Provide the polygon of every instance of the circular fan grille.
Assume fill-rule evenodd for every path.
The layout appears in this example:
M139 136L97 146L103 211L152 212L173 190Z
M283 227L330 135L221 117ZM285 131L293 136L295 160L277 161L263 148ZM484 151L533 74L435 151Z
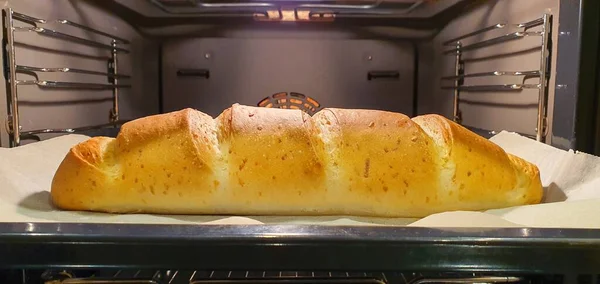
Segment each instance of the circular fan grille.
M293 92L288 93L286 92L280 92L265 98L258 103L259 107L275 108L290 109L299 109L311 115L315 114L317 112L321 109L321 105L314 99L299 93Z

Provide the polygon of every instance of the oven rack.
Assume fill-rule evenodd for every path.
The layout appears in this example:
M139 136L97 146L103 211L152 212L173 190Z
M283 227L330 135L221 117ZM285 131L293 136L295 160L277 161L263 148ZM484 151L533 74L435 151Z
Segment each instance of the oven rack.
M549 61L551 57L551 47L550 42L552 30L552 15L544 14L540 18L516 25L504 23L500 23L453 38L444 42L443 46L453 46L442 53L446 55L453 55L455 59L455 74L448 76L444 76L440 80L454 82L453 86L444 86L440 88L454 90L453 111L453 120L462 124L462 114L460 110L460 92L518 92L528 89L538 89L538 94L536 132L534 138L538 141L544 142L547 135L547 103L548 99ZM527 37L540 37L540 68L536 70L515 71L499 70L475 73L465 73L465 64L461 57L467 52L526 38ZM473 77L515 77L520 79L518 83L509 84L473 85L464 85L464 79ZM470 44L464 46L462 40L478 35L507 28L515 28L521 30ZM539 84L526 84L525 80L530 78L539 78ZM477 129L481 132L497 133L493 130ZM541 27L540 31L529 31L536 27ZM530 137L532 135L524 135Z
M526 283L526 277L491 275L479 273L438 273L392 272L328 271L283 271L247 270L187 270L167 269L159 270L119 269L103 269L101 270L84 270L82 274L76 270L45 270L41 276L41 280L55 284L99 284L136 283L159 284L165 283L172 284L247 284L251 283L274 284L415 284L440 283L454 284L497 283Z
M341 3L333 0L295 0L287 1L283 4L276 1L212 1L190 0L173 1L169 0L149 0L150 3L167 15L220 16L224 15L264 17L271 19L282 20L284 11L293 12L294 20L305 20L320 19L324 15L331 15L335 17L367 17L394 18L411 16L416 17L428 17L445 8L458 3L464 0L429 1L425 0L370 0ZM300 18L299 14L308 14L308 19Z
M128 54L129 50L121 46L129 44L129 41L102 31L64 19L47 20L17 12L10 8L4 8L3 13L3 31L6 42L5 51L3 55L7 65L5 69L7 96L7 112L6 129L9 135L9 147L19 146L22 139L40 139L36 135L46 133L74 133L82 131L118 126L126 121L119 119L119 89L132 87L130 84L123 84L118 81L122 79L129 79L130 76L118 72L118 54ZM23 131L20 126L18 88L24 85L32 85L42 89L83 90L112 90L112 107L109 113L109 123L73 128L40 129ZM107 65L109 70L103 71L63 67L28 66L18 64L15 51L16 35L23 32L34 33L38 35L72 43L110 51L111 55ZM43 80L39 78L39 73L74 73L95 76L107 77L108 83L104 84L85 82L76 82ZM54 24L60 27L71 27L106 38L106 42L88 39L44 27L48 24ZM21 80L16 77L18 73L33 76L34 80Z

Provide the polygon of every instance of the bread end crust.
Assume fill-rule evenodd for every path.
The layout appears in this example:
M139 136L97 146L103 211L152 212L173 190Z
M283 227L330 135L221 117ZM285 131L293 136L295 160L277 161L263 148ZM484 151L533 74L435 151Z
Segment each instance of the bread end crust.
M93 207L94 198L90 198L89 194L96 191L100 191L107 186L106 182L107 174L101 167L107 158L107 153L106 149L115 139L107 137L94 137L75 146L69 151L59 166L53 178L51 186L51 198L54 205L62 209L73 210L87 210ZM82 188L88 188L83 191Z

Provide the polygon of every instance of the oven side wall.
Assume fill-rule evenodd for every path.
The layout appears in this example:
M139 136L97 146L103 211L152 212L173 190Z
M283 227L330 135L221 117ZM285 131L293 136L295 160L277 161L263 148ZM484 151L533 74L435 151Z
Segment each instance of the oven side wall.
M85 1L29 0L0 1L1 7L10 7L18 12L45 19L67 19L130 40L131 44L124 47L130 50L130 54L118 54L119 73L131 75L131 79L119 81L132 84L131 88L119 90L120 119L132 119L158 112L158 51L159 44L143 37L133 28L119 17L91 5ZM103 91L42 89L35 86L18 86L20 122L23 131L46 128L68 128L107 123L112 105L112 90ZM17 32L14 39L19 43L16 47L16 60L18 64L39 67L67 67L93 70L106 72L110 51L103 50L40 36L33 33ZM103 76L69 74L39 73L39 79L46 80L108 84L107 78ZM109 39L76 29L55 24L45 26L46 27L88 39L110 43ZM0 120L4 126L7 116L6 95L5 88L0 88ZM0 146L8 147L8 135L3 126L0 135ZM19 80L33 80L32 76L18 74ZM24 26L29 25L15 21L15 25ZM55 135L42 135L42 140ZM0 84L5 85L5 79L3 75ZM24 140L22 144L30 142Z
M552 131L552 118L555 88L559 9L559 0L499 1L486 1L451 21L432 41L420 44L418 113L440 113L451 119L453 112L453 90L442 89L441 86L452 86L454 81L442 81L441 77L454 75L455 59L453 54L443 55L444 50L452 49L452 46L443 46L443 42L471 32L480 29L500 23L509 23L516 24L530 21L548 13L553 15L552 47L553 53L551 61L548 101L548 111L549 131ZM530 89L517 92L461 92L460 108L464 125L489 130L506 130L535 135L537 112L538 89ZM466 73L474 73L496 71L520 71L539 70L540 62L540 37L531 37L463 53ZM465 79L464 85L474 85L521 84L523 81L516 77L503 77ZM505 29L472 37L463 41L463 45L496 37L517 30L513 29ZM537 78L524 81L529 84L537 84ZM547 142L551 142L551 135L548 135Z

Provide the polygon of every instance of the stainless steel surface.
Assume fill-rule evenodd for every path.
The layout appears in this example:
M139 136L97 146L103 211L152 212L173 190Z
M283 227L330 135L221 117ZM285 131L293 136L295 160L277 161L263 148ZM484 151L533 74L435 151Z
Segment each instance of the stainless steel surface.
M454 85L453 109L453 120L458 123L462 123L462 116L459 108L460 98L460 85L462 84L462 80L455 80ZM461 43L459 41L455 41L456 47L455 54L456 52L455 63L455 68L454 73L455 71L454 77L460 77L464 72L463 68L461 47Z
M545 24L546 20L548 20L543 17L524 23L518 24L517 27L522 28L523 28L526 30L533 27L539 26Z
M129 78L129 76L118 74L117 52L128 52L116 44L120 43L127 43L128 41L94 29L66 20L57 20L51 22L67 25L103 36L111 38L111 43L107 45L102 43L39 27L36 24L45 24L49 21L14 12L11 8L7 8L2 11L5 15L4 32L7 38L8 62L7 95L7 99L10 103L8 114L8 132L10 136L10 147L20 146L21 140L31 138L40 139L34 135L46 133L71 133L119 125L118 88L130 88L131 84L120 84L118 78ZM19 109L18 91L17 87L23 85L34 85L44 89L97 90L113 90L112 103L109 119L112 123L74 128L47 128L30 131L22 131L19 121L20 117ZM47 35L59 39L84 44L96 48L108 48L111 52L111 59L112 71L106 72L74 68L57 68L35 67L18 64L15 54L15 31L32 31L42 35ZM37 72L46 73L76 73L90 75L99 75L106 76L110 83L72 82L56 80L40 80ZM17 80L17 72L34 76L36 80ZM14 27L14 20L18 20L34 27Z
M110 121L119 121L119 85L117 76L113 76L112 79L113 87L112 91L113 99L113 105L110 111ZM112 73L116 75L118 72L118 54L117 50L113 48L111 55ZM117 44L116 40L112 40L112 47L116 48Z
M543 34L540 32L515 32L487 40L482 41L472 44L459 47L462 52L473 50L490 46L502 43L509 41L516 40L526 37L531 36L540 36ZM454 53L457 49L451 49L444 52L446 54Z
M485 72L468 74L464 74L456 76L447 76L440 78L443 80L455 80L465 78L475 77L498 76L539 76L540 74L539 70L536 70L532 71L501 71Z
M548 78L549 76L547 68L550 54L550 50L551 20L551 15L546 14L543 16L542 37L539 76L539 85L538 112L537 118L536 139L538 141L544 142L545 140L547 128L546 121L547 117L548 89Z
M120 74L116 74L104 72L100 72L91 70L87 70L74 68L64 67L51 68L27 66L17 65L15 69L19 72L29 73L42 72L47 72L70 73L75 73L95 75L105 76L110 78L114 77L115 78L130 78L130 75Z
M91 83L69 82L52 81L44 80L17 80L16 83L18 85L36 85L40 87L47 88L63 88L86 89L106 89L123 88L127 88L132 86L130 85L125 85L103 84Z
M385 226L343 226L262 224L256 225L219 225L201 226L197 225L125 224L69 223L43 222L45 223L0 223L0 238L20 235L39 236L41 241L45 237L61 237L65 239L81 239L96 237L106 240L126 240L142 243L149 240L160 242L171 240L240 242L247 241L255 242L268 241L289 241L312 240L316 244L322 241L338 241L344 243L353 243L353 241L361 241L366 243L403 241L408 243L433 244L452 244L493 245L504 244L525 245L534 243L550 245L563 243L574 246L600 242L600 230L588 229L523 228L489 228L485 230L478 228L437 228ZM88 255L93 259L97 255ZM209 262L214 259L205 259Z
M443 86L442 89L457 89L461 91L482 91L486 92L499 91L519 91L525 89L539 89L541 85L537 84L508 84L504 85L462 85L457 87L449 86Z
M455 53L455 74L452 76L442 76L441 80L454 80L453 86L440 86L441 89L445 89L454 90L454 97L453 106L454 120L461 123L462 119L460 109L460 91L467 92L510 92L521 91L527 89L539 89L537 101L537 109L536 132L535 139L544 143L547 130L547 124L548 84L549 74L547 70L551 53L550 41L552 16L548 14L544 14L541 18L513 26L524 30L477 42L464 46L460 40L485 33L494 30L512 26L508 24L498 24L481 29L452 39L455 43L455 48L442 52L445 54ZM460 61L463 52L523 38L532 35L541 36L540 51L540 69L531 71L494 71L470 73L464 73L465 66ZM487 77L491 77L504 76L521 77L521 83L515 84L463 84L464 78ZM539 77L539 84L531 84L525 83L525 79ZM541 25L541 31L527 31L530 29ZM453 42L449 40L443 43L444 47L449 45Z
M121 125L128 121L115 121L107 123L103 124L81 127L74 128L56 129L44 129L25 131L21 131L21 136L26 136L42 134L49 133L75 133L90 130L103 128L114 127Z
M208 226L186 225L100 224L70 223L0 223L0 267L49 267L67 269L125 268L150 269L174 267L178 269L228 271L235 269L294 271L403 271L436 271L501 273L513 276L531 272L556 274L574 271L597 274L600 261L600 230L520 228L441 228L360 226L286 225L214 225ZM552 255L552 258L540 257L531 258L532 255ZM35 259L23 253L37 252Z
M452 46L457 42L473 36L488 32L494 30L498 29L502 29L511 27L522 28L526 30L533 27L539 26L545 23L543 17L531 21L519 24L513 25L506 23L500 23L480 29L470 33L453 38L444 42L443 45L448 46Z
M8 117L10 124L7 130L9 133L9 147L14 147L20 145L20 136L19 132L20 128L19 117L18 99L17 86L15 50L15 46L13 12L12 8L8 8L3 10L5 20L4 25L4 34L7 40L7 44L6 48L7 52L8 67L7 80L6 84L8 84L7 92L8 105L7 109Z
M128 53L130 52L126 49L118 47L113 47L112 45L100 43L95 41L85 39L67 34L52 30L44 28L38 27L13 27L13 30L19 32L34 32L44 36L46 36L69 41L76 43L104 49L111 50L115 49L120 52Z
M443 45L447 46L451 46L464 39L477 35L488 32L493 30L505 28L509 25L504 23L500 23L482 29L453 38L444 42ZM459 48L458 46L457 49Z
M560 0L560 13L556 27L558 35L557 42L557 48L559 51L556 57L556 73L554 103L554 107L552 113L552 131L551 133L552 139L551 145L562 149L575 149L577 140L575 127L578 115L577 112L578 92L580 85L579 71L582 65L582 60L589 60L580 57L583 28L582 24L584 0Z
M42 19L23 14L19 13L13 11L13 18L29 23L33 25L40 24L57 23L66 25L74 27L90 32L107 37L119 43L129 44L128 40L94 29L68 20L63 19L51 20Z

